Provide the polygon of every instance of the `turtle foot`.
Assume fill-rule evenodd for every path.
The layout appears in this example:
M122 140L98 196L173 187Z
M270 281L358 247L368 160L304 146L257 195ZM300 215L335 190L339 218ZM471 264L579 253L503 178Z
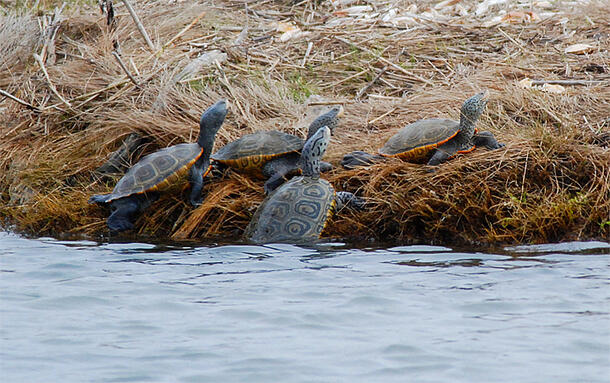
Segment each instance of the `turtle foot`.
M108 199L110 198L111 194L105 194L101 195L94 195L89 198L88 203L91 204L102 204L107 203Z
M344 156L340 163L346 169L350 170L356 167L361 166L366 166L371 165L376 162L377 156L367 153L363 151L355 151L344 155Z
M107 224L111 232L113 232L117 233L133 229L134 225L128 220L123 218L113 218L113 216L110 216L107 221Z

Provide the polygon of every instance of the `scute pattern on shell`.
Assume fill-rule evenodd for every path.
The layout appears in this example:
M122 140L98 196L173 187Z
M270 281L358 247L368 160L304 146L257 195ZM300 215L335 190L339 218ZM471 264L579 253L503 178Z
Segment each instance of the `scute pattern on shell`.
M246 135L238 139L227 144L211 156L211 159L228 165L237 169L243 170L260 169L264 163L276 157L292 152L296 152L301 150L304 144L304 140L296 136L282 132L276 131L261 131Z
M459 131L459 122L447 119L427 119L417 121L406 126L401 129L387 141L385 145L379 150L379 155L390 157L399 157L408 160L414 161L425 157L433 149L453 138Z
M309 177L296 177L280 187L263 201L246 230L246 237L255 242L267 242L293 240L309 240L318 238L334 212L335 196L335 191L329 182L323 179L313 179Z
M203 149L196 143L185 143L162 149L144 157L127 172L119 181L114 188L110 198L107 202L132 195L155 190L162 190L171 185L175 180L180 178L186 174L191 167L200 157L203 153Z

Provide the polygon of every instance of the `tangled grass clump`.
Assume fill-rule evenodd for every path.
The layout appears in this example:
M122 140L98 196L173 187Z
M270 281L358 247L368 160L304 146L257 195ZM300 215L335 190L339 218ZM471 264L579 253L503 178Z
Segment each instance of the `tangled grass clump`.
M106 232L104 208L86 204L89 195L110 191L121 175L100 177L96 171L132 132L147 138L140 154L147 154L165 146L195 140L200 112L220 98L229 99L230 112L216 139L216 148L247 133L263 129L276 129L302 136L318 104L342 104L346 112L327 152L327 159L336 165L344 153L354 150L376 151L397 129L420 118L459 118L459 108L464 99L482 89L491 90L491 100L477 128L491 131L507 147L493 151L482 149L447 162L433 172L421 165L392 160L355 170L335 169L326 176L338 189L354 192L370 201L365 212L342 211L327 228L326 236L351 238L438 243L516 243L598 238L610 240L610 70L608 52L610 10L594 1L571 10L556 4L557 15L533 24L482 26L478 20L463 17L406 28L381 23L362 26L362 20L345 21L326 2L270 3L253 13L242 7L220 7L213 3L178 5L133 1L140 18L153 38L154 50L150 50L130 18L119 12L111 27L96 7L76 6L57 20L52 9L34 12L2 10L0 29L0 89L12 96L0 95L0 215L5 227L34 234L76 233L95 236ZM164 195L136 223L138 234L179 239L238 238L263 197L261 181L230 172L226 178L209 183L205 203L195 210L186 203L185 192ZM282 14L308 34L306 38L283 41L274 25ZM523 78L564 82L566 91L557 94L518 85ZM228 58L190 72L184 70L201 55L216 50ZM585 40L596 48L584 55L566 55L564 47ZM116 58L118 54L134 81L130 80ZM427 2L406 1L424 10ZM52 26L58 27L52 41L47 33ZM41 53L44 69L32 56ZM560 16L568 11L572 16L567 23ZM54 51L53 63L43 53ZM465 6L476 6L474 1L462 1Z

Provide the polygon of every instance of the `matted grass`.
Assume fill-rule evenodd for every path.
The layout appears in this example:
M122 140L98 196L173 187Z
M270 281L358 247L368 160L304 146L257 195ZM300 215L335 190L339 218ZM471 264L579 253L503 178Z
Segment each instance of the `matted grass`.
M0 95L0 214L6 227L34 234L80 233L90 235L105 233L106 209L86 204L89 195L110 191L119 177L102 180L93 173L133 131L149 138L144 154L165 146L195 140L200 112L220 98L228 98L231 110L216 140L216 148L244 134L267 128L305 135L306 122L315 117L314 104L341 103L346 111L325 158L337 165L343 154L353 150L375 151L399 128L420 118L443 117L457 119L462 100L482 89L491 90L491 100L477 127L492 131L507 147L494 151L480 149L445 163L434 172L421 165L393 160L349 172L338 167L326 176L338 190L348 190L369 199L366 212L342 211L329 226L325 236L435 243L515 243L597 238L610 240L610 66L609 61L610 13L603 1L554 3L551 9L532 9L541 20L493 24L493 19L502 12L527 12L514 0L476 16L477 2L462 0L457 8L435 10L433 1L353 2L350 6L375 6L365 15L326 3L249 2L247 13L243 2L231 1L198 3L132 2L156 49L151 52L123 6L115 4L116 28L110 29L96 6L78 5L64 9L55 38L55 58L45 57L48 80L31 54L49 52L44 33L53 22L53 8L34 12L6 7L0 17L0 88L21 100L21 104ZM204 205L194 210L186 202L186 192L164 196L136 221L137 234L181 239L238 238L263 197L261 181L233 173L208 185ZM227 54L228 59L189 74L178 81L176 76L201 53L217 49ZM519 81L525 79L570 81L561 94L520 86ZM288 20L308 34L283 41L277 25ZM132 84L112 54L114 40L120 43L121 57L139 86ZM386 18L392 8L420 17L402 22ZM564 49L576 43L590 44L586 54L567 54Z

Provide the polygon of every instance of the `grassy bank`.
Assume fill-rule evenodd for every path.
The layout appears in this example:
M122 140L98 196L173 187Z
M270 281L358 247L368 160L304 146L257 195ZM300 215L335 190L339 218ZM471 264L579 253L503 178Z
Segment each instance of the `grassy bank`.
M392 161L353 171L337 168L326 176L338 190L352 191L370 200L369 210L358 213L343 211L328 228L326 236L443 243L516 243L598 238L610 240L610 13L603 1L545 2L524 9L514 0L482 10L480 2L465 0L438 5L439 1L357 2L341 5L330 2L240 2L132 2L153 46L147 44L123 4L116 1L112 25L95 4L75 3L60 10L50 1L35 9L27 4L2 2L0 38L0 102L0 215L5 227L37 235L67 232L94 235L105 233L106 209L86 204L90 194L109 192L121 175L103 176L96 171L132 132L141 135L147 142L132 160L165 146L195 140L200 112L221 97L230 100L230 113L216 140L216 148L244 134L263 129L277 129L301 135L321 104L342 104L346 112L325 157L336 166L344 153L359 149L373 152L401 127L420 118L445 117L457 119L463 99L485 88L491 91L491 99L477 128L492 131L507 147L492 152L481 149L447 162L432 174L421 165ZM207 186L208 197L200 208L192 209L183 195L165 195L137 220L138 234L183 239L223 236L239 237L263 196L261 181L233 174ZM206 52L215 60L195 60Z

